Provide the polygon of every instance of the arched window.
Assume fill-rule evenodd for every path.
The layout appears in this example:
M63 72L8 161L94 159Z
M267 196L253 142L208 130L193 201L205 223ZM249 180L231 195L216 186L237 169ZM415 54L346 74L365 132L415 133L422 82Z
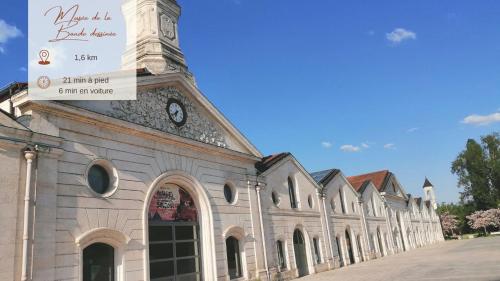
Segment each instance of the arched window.
M378 214L375 201L375 197L372 197L371 203L372 203L373 212L373 216L376 216L374 217L378 216Z
M344 202L343 191L341 187L339 190L340 206L341 204L342 213L345 214L346 212Z
M227 257L228 271L230 279L234 279L239 278L243 276L242 271L241 253L240 252L239 242L235 237L231 236L230 237L226 239L226 247Z
M83 250L83 281L115 281L115 260L114 253L115 251L113 247L103 243L96 243L89 246Z
M294 209L298 207L297 200L296 201L295 187L294 187L292 179L289 176L288 178L288 187L290 200L291 208Z
M287 268L286 259L283 242L280 240L278 240L277 243L278 261L278 263L280 271L282 271Z
M201 275L201 271L200 267L201 261L200 243L199 239L200 235L198 220L198 211L191 195L181 187L173 184L166 184L159 187L154 194L150 202L148 215L149 219L149 256L150 280L170 280L180 278L176 276L181 276L185 278L199 279Z
M315 262L316 264L320 264L321 262L321 256L319 244L319 238L315 237L314 239L313 237L313 247L315 258Z

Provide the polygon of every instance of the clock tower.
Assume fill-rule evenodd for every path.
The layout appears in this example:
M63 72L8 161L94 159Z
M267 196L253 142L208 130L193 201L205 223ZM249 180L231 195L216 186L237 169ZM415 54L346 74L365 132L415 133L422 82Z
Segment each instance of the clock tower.
M184 56L180 48L178 30L178 23L181 13L181 9L176 0L136 0L124 5L123 9L127 22L130 43L132 44L136 43L136 65L133 59L127 59L127 51L124 56L124 66L127 68L146 68L154 74L159 74L177 72L183 73L191 79L192 75L188 70ZM136 26L130 23L135 20ZM135 34L136 40L130 40L134 36ZM126 6L128 5L136 5L136 7ZM129 51L135 50L130 47ZM135 18L132 13L136 13Z
M431 202L432 207L436 210L437 208L436 195L435 197L434 187L432 183L426 178L423 186L424 192L424 196L425 200L427 200Z

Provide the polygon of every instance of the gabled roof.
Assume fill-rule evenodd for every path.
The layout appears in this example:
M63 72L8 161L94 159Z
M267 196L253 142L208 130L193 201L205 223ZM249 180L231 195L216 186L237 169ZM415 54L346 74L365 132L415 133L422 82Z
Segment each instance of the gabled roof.
M392 173L387 170L382 170L384 171L379 171L371 173L354 176L348 177L347 179L356 190L360 189L366 181L371 181L375 186L379 192L383 190L382 189L386 184L392 174Z
M423 188L428 187L433 187L433 184L426 178L425 177L425 181L423 185Z
M340 173L340 170L338 169L330 169L321 171L317 172L314 172L310 174L313 179L319 184L326 186L336 175Z
M255 164L255 168L260 172L258 173L263 173L282 160L287 157L291 155L291 153L287 152L283 152L285 153L280 153L264 157L263 159Z
M356 191L362 194L371 182L370 180L367 180L358 187L354 187Z

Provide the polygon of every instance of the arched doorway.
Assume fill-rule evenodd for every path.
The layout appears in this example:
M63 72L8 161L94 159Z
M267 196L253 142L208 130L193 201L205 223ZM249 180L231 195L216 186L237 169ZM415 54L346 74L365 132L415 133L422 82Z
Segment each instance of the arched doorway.
M304 237L301 231L297 229L294 232L293 236L293 240L295 256L296 263L299 277L300 277L304 276L308 274L308 270L306 250Z
M83 251L83 281L115 281L115 256L114 254L115 250L112 246L102 243L96 243L86 247Z
M148 213L149 255L149 279L154 280L176 281L179 280L202 280L200 238L200 229L198 221L198 211L191 195L184 189L178 185L174 184L162 184L154 193L149 204Z
M242 264L241 254L239 245L240 243L238 239L232 236L226 239L226 247L228 271L229 276L231 280L234 279L243 277Z
M346 229L345 233L346 241L347 250L349 257L349 264L354 264L355 262L353 249L351 237L348 230Z

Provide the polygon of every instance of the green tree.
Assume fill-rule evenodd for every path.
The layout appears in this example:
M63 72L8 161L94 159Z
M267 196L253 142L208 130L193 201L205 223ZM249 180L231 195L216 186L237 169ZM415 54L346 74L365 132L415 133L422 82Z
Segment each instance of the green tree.
M481 137L481 144L472 139L468 139L465 150L461 152L452 164L452 172L458 176L458 185L464 189L461 193L461 201L465 204L472 204L475 210L485 210L497 207L500 201L500 135L496 133Z
M482 143L486 149L487 155L486 154L487 160L487 166L489 174L489 181L491 185L493 192L497 201L497 207L500 202L500 136L498 133L496 133L482 137Z
M456 216L457 222L458 220L457 227L457 232L461 234L471 233L473 232L468 223L466 217L475 211L475 207L471 203L466 204L460 203L456 204L452 203L449 204L447 203L438 204L437 213L441 216L447 213Z

